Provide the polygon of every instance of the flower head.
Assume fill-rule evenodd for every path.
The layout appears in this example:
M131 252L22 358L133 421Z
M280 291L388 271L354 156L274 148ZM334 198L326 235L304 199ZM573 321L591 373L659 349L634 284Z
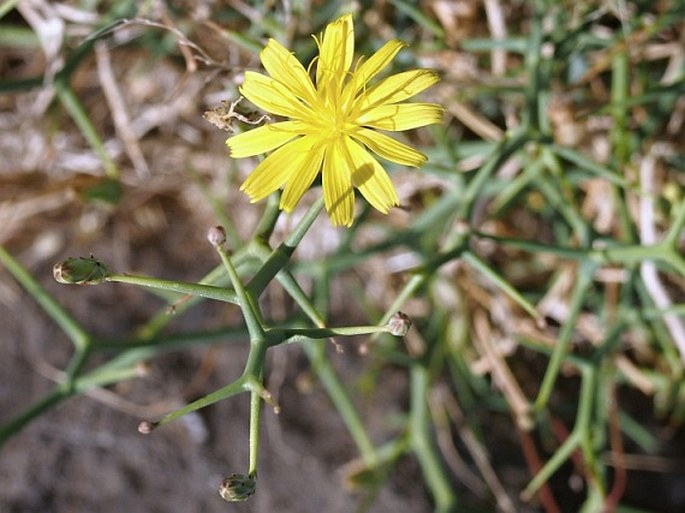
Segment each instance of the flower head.
M268 124L229 138L226 142L233 158L242 158L272 151L254 170L240 188L255 202L284 187L279 206L287 212L292 211L320 172L326 209L333 225L351 226L354 218L354 188L358 189L372 206L384 213L400 203L396 191L386 172L369 150L383 158L404 165L418 167L427 160L423 154L388 136L373 130L401 131L440 122L442 118L442 108L435 104L402 102L436 83L438 79L433 71L423 69L408 71L390 76L371 86L368 82L388 65L404 45L396 40L389 41L367 60L359 60L353 68L354 34L352 15L345 15L329 24L322 35L315 39L319 50L314 83L301 63L281 44L271 38L259 56L269 76L247 70L240 93L262 110L290 120Z
M232 474L223 480L219 492L222 498L229 502L240 502L246 500L255 493L256 483L255 476L251 475L236 474Z

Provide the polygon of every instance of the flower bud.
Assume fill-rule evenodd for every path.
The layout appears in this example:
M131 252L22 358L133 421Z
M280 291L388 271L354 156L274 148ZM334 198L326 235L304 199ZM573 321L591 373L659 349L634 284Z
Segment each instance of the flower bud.
M144 434L149 434L157 427L157 423L148 421L143 421L139 423L138 428L139 433Z
M207 238L210 243L215 247L219 247L224 245L226 241L226 232L223 226L214 226L209 229L207 234Z
M255 477L241 474L233 474L223 480L220 487L219 492L223 499L230 502L237 502L246 500L255 493L256 483Z
M98 284L105 280L109 274L105 265L91 256L90 258L78 257L71 257L63 261L59 262L53 266L53 275L56 281L63 284L88 284L93 285Z
M391 334L395 336L402 337L406 335L409 330L411 326L411 321L409 317L405 314L401 312L396 312L389 320L387 324L388 329Z

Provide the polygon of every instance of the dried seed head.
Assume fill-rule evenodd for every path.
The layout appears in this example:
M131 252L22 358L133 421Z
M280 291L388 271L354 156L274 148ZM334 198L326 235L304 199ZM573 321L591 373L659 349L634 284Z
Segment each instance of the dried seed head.
M221 226L214 226L209 229L207 234L207 238L210 243L215 247L219 247L224 245L226 241L226 233L225 229Z
M229 502L238 502L246 500L255 493L256 483L255 477L243 475L244 474L232 474L223 480L220 487L219 492L222 498Z
M405 314L401 312L397 312L388 320L387 326L391 334L395 336L402 337L406 335L409 330L411 326L411 321L409 317Z
M88 258L80 257L71 257L63 261L59 262L53 266L53 275L56 281L63 284L88 284L93 285L98 284L105 280L109 274L106 266L92 256Z

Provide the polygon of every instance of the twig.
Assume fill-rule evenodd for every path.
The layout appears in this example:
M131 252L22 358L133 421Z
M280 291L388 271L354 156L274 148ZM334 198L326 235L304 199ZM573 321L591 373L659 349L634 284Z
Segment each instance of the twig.
M657 237L655 225L654 206L654 197L655 191L654 178L658 149L658 145L653 145L642 160L640 167L640 180L643 193L640 197L639 220L639 230L640 240L643 245L653 245L657 243ZM658 273L656 265L651 261L646 261L641 264L640 274L647 290L657 307L661 309L668 309L674 304ZM679 315L672 313L665 313L663 319L669 332L681 355L681 359L685 362L685 327Z
M612 386L609 410L609 434L612 453L616 455L614 462L615 469L613 485L605 501L604 508L604 513L613 513L620 502L626 490L627 482L627 471L624 462L624 446L620 426L620 422L618 412L618 406L616 400L616 390Z
M493 380L505 396L514 416L517 425L524 430L530 430L533 425L533 421L531 417L531 407L529 402L502 356L493 343L490 326L483 312L474 312L474 340L482 357L488 362L491 375Z
M485 0L484 5L486 13L488 25L493 41L504 40L507 36L505 17L499 0ZM492 73L497 76L503 76L506 72L507 56L506 49L499 47L492 48L491 67Z
M465 421L464 416L454 395L445 385L436 388L429 397L429 404L435 412L439 409L436 406L440 405L444 411L449 413L456 425L461 439L471 455L475 464L495 497L499 510L506 513L516 513L516 508L513 501L509 496L497 475L491 463L491 459L486 448L478 440ZM459 479L475 491L473 485L464 480L464 476L457 474Z
M150 170L134 132L131 127L131 123L124 100L117 86L112 67L110 53L105 42L100 41L95 44L95 52L98 75L106 101L112 114L115 128L123 143L126 152L133 164L139 177L146 177L150 176Z

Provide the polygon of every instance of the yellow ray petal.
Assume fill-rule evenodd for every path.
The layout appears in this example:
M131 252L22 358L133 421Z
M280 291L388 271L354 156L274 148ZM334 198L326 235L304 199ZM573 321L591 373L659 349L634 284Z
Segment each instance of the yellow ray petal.
M264 67L271 77L280 82L284 87L289 89L295 95L311 104L315 96L315 90L310 78L306 70L293 54L277 41L273 39L269 39L267 45L260 54L260 58Z
M351 81L346 87L346 91L353 95L357 93L362 88L375 76L387 66L401 49L405 46L405 43L395 40L391 40L376 52L367 60L362 63L354 72Z
M342 152L339 144L331 144L326 149L322 170L322 184L326 209L333 225L338 226L351 226L354 219L354 190L351 181L351 169Z
M279 82L271 78L256 72L246 71L243 84L239 88L241 94L258 107L267 112L287 117L299 119L308 116L308 111L304 104L293 94Z
M441 123L443 116L443 108L436 104L426 103L405 103L397 104L383 105L370 110L356 120L361 125L373 128L392 131L402 131L432 124Z
M231 137L226 140L226 144L230 150L231 158L241 158L248 157L271 151L281 146L291 140L299 134L302 134L303 123L297 121L285 121L287 122L274 123L262 126Z
M376 159L361 146L350 138L344 140L346 156L353 170L352 175L352 183L372 206L386 215L391 207L400 205L395 188L386 172Z
M352 16L348 14L341 17L327 25L319 47L319 59L317 63L316 80L318 88L331 82L336 84L338 93L342 90L342 84L352 63L354 51L354 32Z
M378 155L390 161L400 164L415 167L419 167L427 160L426 156L410 147L386 135L367 129L362 128L355 132L352 137L361 142Z
M241 186L240 190L246 193L250 198L251 202L259 201L284 185L291 177L295 173L301 172L302 163L306 160L313 145L310 137L304 136L281 147L276 150L257 166Z
M436 83L439 79L436 73L430 70L420 69L400 73L391 76L383 80L371 88L364 94L360 95L361 108L364 113L373 108L386 104L397 103L417 94Z
M290 178L283 191L280 201L280 208L287 212L292 212L297 205L305 191L309 188L321 169L321 166L324 154L324 146L320 145L310 149L296 172L292 173Z

